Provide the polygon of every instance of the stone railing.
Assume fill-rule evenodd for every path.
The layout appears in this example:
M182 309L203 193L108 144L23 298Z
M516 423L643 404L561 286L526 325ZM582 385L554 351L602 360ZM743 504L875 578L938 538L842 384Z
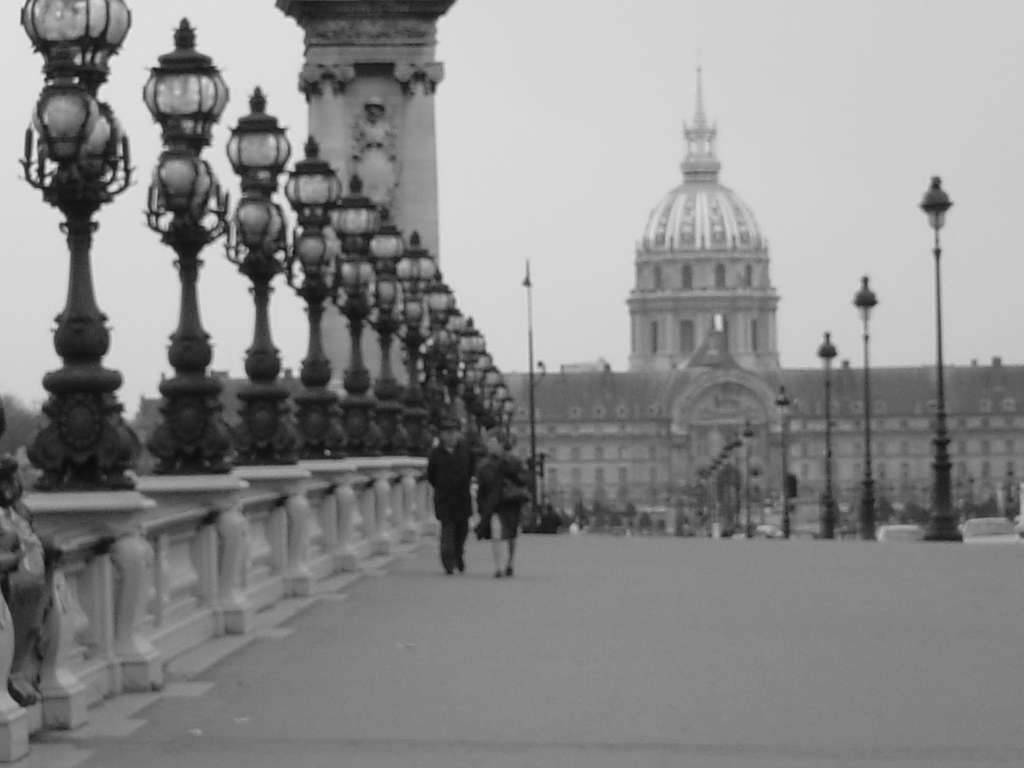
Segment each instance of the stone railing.
M167 660L216 636L250 632L256 612L288 597L310 595L317 581L340 572L358 570L361 559L389 553L396 544L412 542L435 531L429 488L424 480L425 458L383 457L305 462L291 466L240 467L228 475L139 477L136 491L28 494L24 497L38 534L54 541L57 561L50 584L53 599L44 619L41 667L37 674L41 701L24 709L13 701L4 685L0 691L0 761L14 761L28 753L28 733L43 729L72 729L87 723L89 706L119 693L160 689ZM0 599L0 673L6 683L13 650L10 613Z

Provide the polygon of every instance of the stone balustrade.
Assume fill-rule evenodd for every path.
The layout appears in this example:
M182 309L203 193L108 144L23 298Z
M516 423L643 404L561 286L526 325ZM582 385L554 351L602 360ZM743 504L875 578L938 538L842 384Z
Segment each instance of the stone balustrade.
M169 659L214 637L251 632L255 613L284 599L311 594L317 582L339 572L359 570L360 562L435 531L429 488L423 478L427 460L414 457L378 457L303 462L288 466L239 467L228 475L140 477L135 491L27 494L24 499L39 535L53 539L59 556L49 585L52 603L44 621L46 637L39 674L40 702L23 709L0 687L0 761L14 761L28 753L28 733L43 729L74 729L88 721L88 707L119 693L159 689L163 684L164 666ZM13 645L10 615L0 599L0 675L6 683Z

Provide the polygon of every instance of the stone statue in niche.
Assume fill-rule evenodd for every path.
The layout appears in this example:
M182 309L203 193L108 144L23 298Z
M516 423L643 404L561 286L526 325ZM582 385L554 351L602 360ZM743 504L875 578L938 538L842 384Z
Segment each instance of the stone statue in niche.
M0 675L7 671L1 661L11 658L8 693L20 706L29 706L37 702L39 697L38 686L44 645L47 640L43 628L50 601L53 557L44 558L44 548L31 523L31 514L21 499L23 491L17 459L3 455L0 459L0 589L7 608L0 608ZM0 404L0 435L6 427Z
M379 205L390 206L398 178L397 133L382 100L372 96L363 104L363 113L357 117L353 125L352 148L352 171L360 176L363 183L363 194Z

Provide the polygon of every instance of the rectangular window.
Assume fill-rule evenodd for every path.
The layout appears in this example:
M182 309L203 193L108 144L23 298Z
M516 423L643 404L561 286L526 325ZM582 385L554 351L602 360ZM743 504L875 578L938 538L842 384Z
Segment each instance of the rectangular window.
M574 489L579 489L581 485L581 471L579 467L573 467L571 470L571 482Z
M657 321L653 321L650 325L651 353L657 353L659 349L659 342L658 325Z
M602 446L597 446L594 450L594 459L598 461L604 461L604 450Z
M624 486L628 485L628 467L620 467L618 470L618 481L620 486Z
M595 485L599 486L599 487L604 485L604 469L598 466L595 470Z
M691 320L682 320L680 323L680 335L679 348L681 353L685 354L689 354L693 352L695 347L694 324Z
M581 452L579 446L573 446L570 450L570 456L572 461L579 461L581 457Z
M547 479L547 483L548 487L555 491L558 487L558 472L556 468L546 468Z
M751 342L751 350L756 353L760 351L760 345L759 340L760 336L759 329L759 325L757 320L753 319L750 326Z

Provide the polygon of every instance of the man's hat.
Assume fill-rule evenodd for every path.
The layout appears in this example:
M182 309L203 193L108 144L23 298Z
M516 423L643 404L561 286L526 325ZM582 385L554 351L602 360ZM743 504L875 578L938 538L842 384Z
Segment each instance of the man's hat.
M462 427L461 422L456 417L449 415L445 415L440 421L439 427L440 431L459 431Z

